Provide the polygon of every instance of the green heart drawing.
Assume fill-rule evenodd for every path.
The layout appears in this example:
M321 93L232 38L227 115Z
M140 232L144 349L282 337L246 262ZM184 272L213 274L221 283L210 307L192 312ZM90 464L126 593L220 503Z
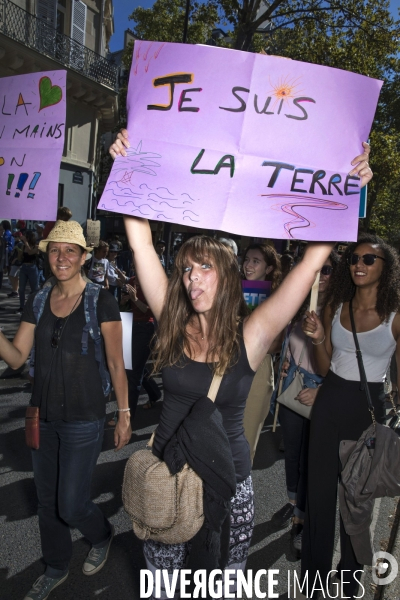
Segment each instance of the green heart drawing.
M40 103L40 107L39 111L45 108L56 104L60 102L62 98L62 90L59 86L55 85L53 87L49 77L42 77L39 82Z

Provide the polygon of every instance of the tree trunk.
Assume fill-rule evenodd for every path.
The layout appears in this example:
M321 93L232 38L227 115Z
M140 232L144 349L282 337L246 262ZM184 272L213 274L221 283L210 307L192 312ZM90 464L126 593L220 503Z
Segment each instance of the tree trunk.
M255 32L254 28L246 24L242 24L239 28L236 38L234 48L240 50L245 51L249 51L251 47L252 40Z

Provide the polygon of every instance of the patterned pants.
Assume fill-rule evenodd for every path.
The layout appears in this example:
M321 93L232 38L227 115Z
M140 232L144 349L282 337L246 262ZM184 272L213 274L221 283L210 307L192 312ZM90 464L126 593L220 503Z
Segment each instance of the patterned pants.
M252 535L254 526L254 495L251 475L245 480L237 484L235 496L231 500L230 519L231 523L229 553L227 568L236 572L245 568ZM144 553L148 570L153 571L167 569L171 579L173 571L184 568L190 551L191 542L176 544L165 544L147 539L144 543ZM160 598L164 600L168 597L163 589ZM175 598L179 600L179 590L177 585ZM234 592L235 588L232 582L230 586L230 592ZM230 575L230 581L234 582L235 576ZM156 598L154 589L152 598Z

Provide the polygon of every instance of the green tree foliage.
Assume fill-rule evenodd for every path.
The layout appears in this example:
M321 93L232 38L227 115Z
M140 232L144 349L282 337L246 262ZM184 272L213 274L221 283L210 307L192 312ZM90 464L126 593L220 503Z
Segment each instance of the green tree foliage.
M221 39L218 44L234 48L283 56L293 59L348 70L364 75L385 80L371 136L371 166L374 172L374 178L368 189L367 218L361 222L364 229L373 229L379 234L393 241L400 240L400 121L400 61L397 57L400 52L400 21L395 22L390 14L388 0L208 0L203 3L193 0L190 5L188 43L205 43L210 39L213 28L221 25L228 29L229 37ZM176 42L182 41L186 0L157 0L151 9L136 8L130 18L135 21L134 34L139 39ZM125 65L129 66L132 59L132 46L125 54ZM267 30L259 30L267 25ZM360 107L363 100L360 96Z
M184 27L186 0L156 0L151 9L139 7L135 9L130 17L136 24L134 31L135 36L140 39L170 42L182 42ZM195 0L191 0L188 31L188 41L193 44L204 43L211 37L211 33L219 19L217 0L208 0L204 3Z

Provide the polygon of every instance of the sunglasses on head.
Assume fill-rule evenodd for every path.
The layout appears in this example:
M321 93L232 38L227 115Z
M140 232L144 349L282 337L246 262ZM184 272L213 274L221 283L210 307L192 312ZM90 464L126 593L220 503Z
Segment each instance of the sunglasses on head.
M384 261L386 260L386 259L382 257L375 254L372 254L368 253L361 256L355 253L354 253L349 256L348 260L348 264L351 265L355 265L361 260L366 266L370 266L374 264L377 258L379 258Z
M333 267L329 265L324 265L321 269L320 273L327 276L331 275L333 271Z
M56 319L51 339L51 347L55 349L56 348L58 348L58 345L61 338L62 332L65 322L65 318L60 317Z

